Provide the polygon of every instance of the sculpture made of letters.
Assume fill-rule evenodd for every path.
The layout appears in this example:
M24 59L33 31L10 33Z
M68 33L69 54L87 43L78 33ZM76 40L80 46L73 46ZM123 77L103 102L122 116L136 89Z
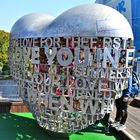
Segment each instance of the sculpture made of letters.
M63 13L55 19L47 15L35 14L24 16L15 23L11 31L10 41L9 56L11 71L11 75L17 80L18 84L19 93L23 100L29 107L30 110L33 114L40 126L50 131L62 133L70 133L79 131L94 123L97 119L101 119L105 113L109 113L112 111L112 107L116 94L120 94L123 89L127 88L127 84L128 79L131 75L132 71L134 53L133 40L133 34L130 26L126 19L121 14L109 7L98 4L87 4L75 7Z

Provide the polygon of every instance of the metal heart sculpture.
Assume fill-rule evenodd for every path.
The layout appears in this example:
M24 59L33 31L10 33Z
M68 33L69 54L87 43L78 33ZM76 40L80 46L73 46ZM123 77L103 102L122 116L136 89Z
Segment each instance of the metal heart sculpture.
M120 94L123 89L127 88L127 81L132 72L134 52L133 41L133 34L130 26L126 19L121 14L109 7L98 4L87 4L75 7L65 12L56 18L54 20L52 17L42 14L31 14L23 17L16 22L11 30L9 54L9 58L11 69L11 75L17 80L18 84L19 93L23 100L27 105L41 127L54 132L65 133L70 133L78 131L85 128L97 120L102 118L105 113L109 113L112 111L112 107L116 94Z

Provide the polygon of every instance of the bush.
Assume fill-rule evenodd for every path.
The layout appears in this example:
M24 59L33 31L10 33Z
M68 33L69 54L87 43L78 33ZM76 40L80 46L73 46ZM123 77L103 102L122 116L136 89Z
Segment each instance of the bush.
M10 73L10 69L8 65L9 64L4 64L2 70L2 74L5 75L9 75Z

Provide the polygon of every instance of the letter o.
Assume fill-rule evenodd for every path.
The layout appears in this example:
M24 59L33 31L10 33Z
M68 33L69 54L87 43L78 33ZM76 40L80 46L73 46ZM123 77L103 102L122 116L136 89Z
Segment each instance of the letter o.
M63 66L67 66L71 64L73 59L73 55L70 49L68 48L62 48L58 51L57 56L57 60L59 64ZM63 60L62 55L63 57L63 53L66 53L68 58L66 59L68 60Z
M75 84L76 88L82 88L80 89L86 88L86 80L82 77L78 77L77 79L76 77Z

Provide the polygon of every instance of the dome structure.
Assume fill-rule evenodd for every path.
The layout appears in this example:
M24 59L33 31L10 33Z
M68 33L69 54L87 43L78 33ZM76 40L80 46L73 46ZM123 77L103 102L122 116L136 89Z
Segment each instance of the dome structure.
M14 38L23 38L27 37L25 38L32 37L38 37L42 34L44 27L46 27L54 18L51 16L46 15L48 14L38 13L31 13L33 14L29 14L22 17L18 20L16 22L13 26L10 33L11 33L11 37Z
M91 37L98 36L119 37L133 38L133 34L130 26L126 18L117 11L110 7L99 4L85 4L70 9L63 13L54 20L53 21L50 25L46 27L45 31L43 32L43 36L93 36Z

